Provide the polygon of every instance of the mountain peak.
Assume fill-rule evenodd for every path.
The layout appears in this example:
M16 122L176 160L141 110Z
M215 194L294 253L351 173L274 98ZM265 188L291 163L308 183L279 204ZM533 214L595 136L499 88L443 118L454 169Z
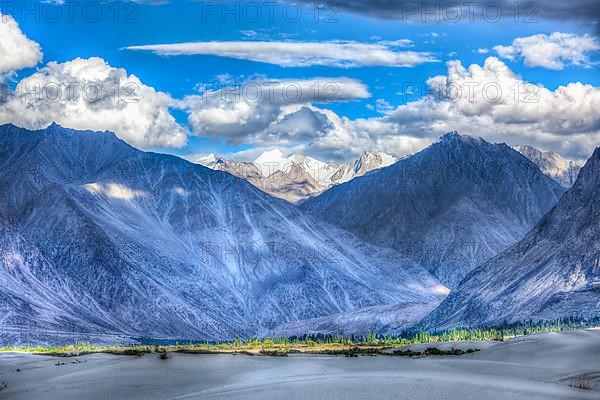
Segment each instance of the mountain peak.
M539 221L535 227L513 246L482 264L455 287L446 300L422 322L420 328L434 327L439 328L494 325L504 322L508 323L525 320L540 321L571 317L584 318L595 317L598 313L598 298L596 282L600 281L598 266L600 251L598 239L600 232L600 148L597 148L579 174L573 186L547 214Z
M25 127L21 127L10 123L0 125L0 132L20 135L21 134L36 134L42 137L57 137L71 138L75 137L84 140L96 140L90 137L106 139L131 147L131 146L121 139L113 132L108 130L103 131L99 131L80 129L75 129L62 126L56 122L52 122L51 124L45 127L37 129L33 129Z
M446 286L454 287L475 267L520 240L550 208L554 206L565 190L546 176L532 163L504 144L493 144L453 132L441 138L439 142L385 170L334 188L304 203L301 207L307 212L345 229L372 243L393 248L418 260Z
M366 151L361 154L361 155L359 159L361 160L368 159L372 159L376 158L380 160L381 164L381 167L385 167L390 165L394 163L398 160L396 157L386 153L382 152L374 152Z
M456 140L461 138L461 135L457 132L459 131L454 130L454 131L447 132L447 133L441 136L439 140L442 141L447 141Z
M478 143L484 141L480 138L467 135L463 135L459 134L459 132L455 130L447 133L440 137L437 143L446 144L453 144Z
M300 213L295 207L274 199L227 173L211 173L174 156L141 151L95 140L98 135L81 132L77 138L68 131L48 134L17 130L0 134L0 188L0 294L4 327L33 320L40 329L55 331L66 323L83 332L112 332L124 337L187 338L201 340L224 340L258 335L286 322L388 304L419 304L412 321L440 300L437 280L422 268L394 252L367 245L351 235ZM229 257L223 245L234 246L245 254L262 255L270 253L273 257ZM156 293L161 293L160 304L155 303Z
M589 190L595 190L595 189L600 181L600 147L597 147L591 156L581 170L579 175L579 179L575 183L575 185L582 185Z
M217 160L217 156L213 153L211 153L207 155L201 157L196 160L196 163L206 166L216 162Z
M284 158L285 154L278 148L273 148L275 149L265 151L260 154L256 159L255 162L266 159L277 159Z
M593 153L590 159L590 161L594 163L599 162L600 162L600 147L596 147L596 148Z
M290 158L286 157L282 151L278 148L277 148L263 152L260 156L255 159L254 164L257 165L264 177L266 177L278 171L283 170L289 167L290 162Z
M566 159L557 153L550 151L543 151L528 145L518 145L513 147L517 151L527 158L539 167L542 172L553 179L564 187L571 187L576 179L582 166L582 164L576 161Z
M355 162L353 168L355 176L360 176L365 174L373 170L383 168L393 164L397 161L397 158L382 152L372 152L366 151L361 154L359 159Z

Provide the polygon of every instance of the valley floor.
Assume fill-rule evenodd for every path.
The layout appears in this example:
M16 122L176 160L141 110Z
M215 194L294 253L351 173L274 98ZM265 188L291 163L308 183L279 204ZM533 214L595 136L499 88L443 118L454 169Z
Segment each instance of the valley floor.
M458 399L462 400L479 399L600 399L600 329L569 332L539 334L496 343L480 342L481 351L460 356L434 356L419 358L392 356L363 356L355 358L314 355L293 355L289 357L258 357L252 356L171 354L167 360L161 360L158 354L146 354L142 357L101 354L64 358L15 353L0 353L0 399L22 400L27 399L252 399L369 399ZM440 343L441 348L472 348L474 343ZM410 346L414 352L427 345ZM587 387L585 391L568 385Z

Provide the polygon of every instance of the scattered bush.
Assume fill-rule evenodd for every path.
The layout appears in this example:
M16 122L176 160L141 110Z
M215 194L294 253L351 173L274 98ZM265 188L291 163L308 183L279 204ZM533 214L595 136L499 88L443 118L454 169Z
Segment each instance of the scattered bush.
M169 357L166 349L164 348L159 348L161 349L157 349L159 353L159 356L161 360L167 360Z
M578 379L571 380L571 381L568 386L579 389L586 390L592 390L592 386L591 386L590 382L582 378L578 378Z

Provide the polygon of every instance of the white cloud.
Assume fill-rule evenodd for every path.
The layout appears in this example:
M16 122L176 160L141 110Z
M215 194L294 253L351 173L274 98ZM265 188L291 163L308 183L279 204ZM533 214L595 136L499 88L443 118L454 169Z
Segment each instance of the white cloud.
M411 153L425 146L430 141L426 139L406 137L401 135L389 136L375 132L376 120L364 120L354 121L339 116L330 110L315 106L314 104L367 98L371 95L362 83L348 78L317 78L308 80L262 81L261 86L275 88L273 95L269 96L267 90L260 101L245 101L244 96L234 97L244 90L227 95L221 91L211 92L204 96L189 96L180 103L180 107L187 109L189 113L189 123L196 135L226 137L230 142L250 144L254 146L252 150L230 156L239 159L247 159L274 146L288 149L290 153L298 153L311 155L319 159L334 161L343 161L357 156L365 150L393 151L397 154ZM282 96L280 89L290 85L302 88L305 94L293 101ZM313 88L323 88L329 84L336 90L323 90L317 95ZM249 82L244 87L255 87L256 82Z
M149 51L165 56L194 55L208 55L226 57L278 65L285 67L302 67L318 65L348 68L353 67L370 66L411 67L419 64L438 61L430 53L410 51L395 51L394 47L409 45L411 41L402 41L371 43L345 42L275 42L243 41L221 42L196 42L134 46L127 47L128 50Z
M341 117L332 111L308 105L301 108L309 116L309 112L319 120L311 134L304 137L297 137L274 140L267 135L258 135L248 139L255 146L250 149L228 154L225 157L243 161L249 161L253 160L262 153L275 147L284 149L286 154L301 154L308 155L320 160L342 162L357 158L364 151L379 151L401 155L412 154L430 144L431 140L427 138L416 138L399 134L389 135L389 124L375 119L368 119L350 120L345 117Z
M189 96L180 102L179 106L189 111L189 122L195 134L205 136L214 136L225 137L234 142L253 138L257 141L300 140L309 136L313 137L322 134L323 127L329 125L322 114L307 106L313 103L325 103L335 101L346 101L370 97L367 87L361 82L346 78L315 78L307 80L250 81L241 86L224 88L219 90L206 92L199 95Z
M449 61L447 74L430 78L428 83L430 94L419 100L397 107L394 111L379 119L379 131L392 135L400 133L414 137L434 139L441 134L453 130L458 130L464 133L483 137L493 141L507 142L511 144L526 143L561 153L566 156L580 159L588 157L600 141L600 88L581 83L571 83L553 90L524 81L496 57L488 57L482 66L474 64L466 68L458 61Z
M400 156L414 153L431 143L431 139L407 135L394 129L393 125L384 118L375 118L351 120L345 117L340 117L331 110L319 110L326 115L332 127L324 134L304 146L305 151L316 156L333 161L345 161L355 157L365 151L380 151L390 154Z
M389 124L376 119L352 120L339 116L333 111L316 106L313 104L366 98L370 96L366 87L360 82L346 78L317 78L309 80L295 80L277 81L275 86L273 81L260 82L266 87L276 87L272 96L264 95L260 101L245 101L245 96L225 95L222 91L212 92L205 96L191 96L183 100L180 105L189 111L189 122L196 134L203 136L227 137L231 142L253 144L254 149L230 156L239 159L246 159L274 146L287 148L289 152L311 155L319 159L334 161L343 161L357 156L365 150L377 150L405 154L412 153L427 145L431 140L400 135L389 135ZM290 84L300 86L306 94L293 101L282 97L280 88ZM314 91L315 86L322 88L327 85L334 85L335 91L323 91L317 96ZM379 107L387 110L390 106L379 100ZM252 87L258 82L250 82L243 86ZM233 93L240 94L243 89Z
M540 34L515 39L510 46L495 46L494 49L499 56L513 61L523 59L526 65L532 67L541 67L556 70L561 70L570 65L579 66L590 66L590 54L600 50L600 43L593 37L586 35L581 36L567 33L555 32L550 35Z
M37 72L19 82L14 92L10 94L8 101L0 106L0 123L11 123L32 129L43 128L54 122L66 127L77 129L110 130L129 143L141 149L147 149L160 146L169 147L180 147L186 143L186 132L176 122L169 110L173 103L170 96L144 84L134 75L128 75L124 69L111 67L101 58L83 59L79 58L65 63L51 62Z
M246 37L250 38L254 38L258 36L258 34L256 31L252 30L241 30L240 33Z
M433 77L428 80L428 96L396 107L380 102L381 117L352 120L309 103L281 104L270 103L257 105L240 102L228 104L216 103L206 108L190 108L190 122L197 134L223 135L263 149L274 145L287 147L292 152L308 154L320 159L335 161L347 160L366 150L377 150L400 156L413 153L426 146L448 131L458 130L462 133L482 137L491 141L513 144L527 143L547 150L554 150L569 158L586 159L600 142L600 88L580 83L571 83L553 90L524 81L501 61L494 57L488 57L482 66L475 64L465 67L458 61L449 61L447 74Z
M42 53L39 44L29 39L25 36L12 16L4 15L0 13L0 80L2 75L11 75L17 70L37 65L42 60Z

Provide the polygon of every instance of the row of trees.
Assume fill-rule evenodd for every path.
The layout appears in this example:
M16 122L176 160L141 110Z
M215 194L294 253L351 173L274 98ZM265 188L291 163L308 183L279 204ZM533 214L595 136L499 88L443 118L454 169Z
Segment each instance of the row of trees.
M307 335L296 337L286 337L264 338L251 337L246 339L238 338L232 341L220 342L179 341L146 339L140 338L135 340L143 346L186 346L211 348L216 347L227 349L241 349L246 347L267 349L272 348L287 348L297 346L339 345L344 347L353 346L398 346L436 342L450 342L466 340L476 341L481 340L502 341L516 337L539 333L568 331L600 326L600 318L587 319L569 318L564 318L551 321L532 321L512 324L506 323L491 327L469 328L459 328L444 330L422 331L411 329L400 332L383 334L373 332L366 335ZM89 344L93 339L74 340L74 347L81 351L91 351L94 346ZM27 341L19 340L17 346L40 350L44 348L42 340L36 344L31 344ZM135 344L115 341L112 347L124 348L137 345ZM10 349L0 347L0 351Z
M482 340L501 341L516 337L547 332L556 332L576 330L600 326L600 318L587 319L569 318L562 318L551 321L530 321L510 324L506 323L491 327L469 328L457 328L445 330L420 331L410 329L394 334L390 332L384 335L373 332L363 336L353 335L349 336L335 335L307 335L299 337L265 339L251 338L245 341L238 339L233 343L239 346L246 344L268 347L272 345L328 344L353 345L401 345L437 342L450 342L466 340Z

